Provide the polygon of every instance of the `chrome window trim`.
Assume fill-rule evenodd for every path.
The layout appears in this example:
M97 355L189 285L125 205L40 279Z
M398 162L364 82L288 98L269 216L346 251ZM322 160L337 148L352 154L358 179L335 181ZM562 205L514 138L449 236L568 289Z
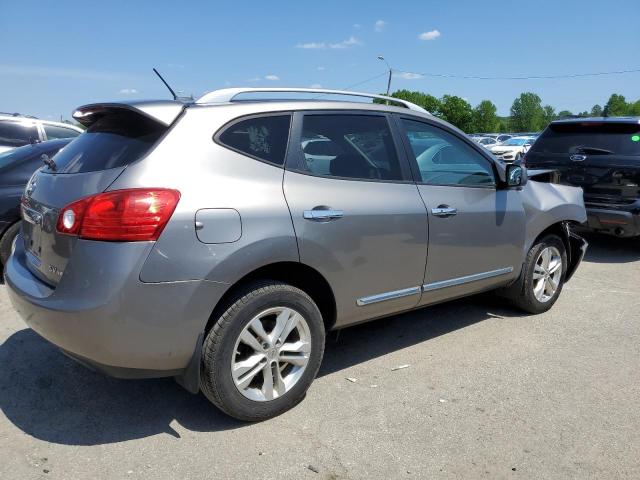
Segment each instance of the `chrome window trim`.
M358 306L364 306L380 302L404 297L414 295L421 294L421 287L417 286L400 290L392 291L370 296L360 298L356 302Z
M452 279L425 284L422 287L423 291L426 292L459 285L495 277L511 273L514 269L512 266L471 275L460 277Z

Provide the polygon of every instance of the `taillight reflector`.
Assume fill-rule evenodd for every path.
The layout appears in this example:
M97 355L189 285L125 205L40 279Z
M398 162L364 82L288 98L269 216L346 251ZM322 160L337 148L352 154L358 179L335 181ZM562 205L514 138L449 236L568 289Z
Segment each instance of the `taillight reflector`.
M97 194L74 202L61 209L57 222L57 231L62 234L77 235L81 238L85 239L109 241L146 241L157 240L174 211L180 198L180 192L176 190L164 189L126 189Z

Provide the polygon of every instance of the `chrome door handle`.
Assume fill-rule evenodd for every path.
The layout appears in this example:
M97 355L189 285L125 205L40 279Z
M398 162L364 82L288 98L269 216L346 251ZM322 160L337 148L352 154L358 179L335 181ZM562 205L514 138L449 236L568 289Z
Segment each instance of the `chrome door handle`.
M305 210L303 213L303 218L308 220L317 221L330 221L338 219L343 217L345 213L341 210L329 209L315 209L311 210Z
M453 216L457 214L457 209L453 207L450 207L445 205L441 205L439 206L431 209L432 214L435 216L442 217L446 217Z

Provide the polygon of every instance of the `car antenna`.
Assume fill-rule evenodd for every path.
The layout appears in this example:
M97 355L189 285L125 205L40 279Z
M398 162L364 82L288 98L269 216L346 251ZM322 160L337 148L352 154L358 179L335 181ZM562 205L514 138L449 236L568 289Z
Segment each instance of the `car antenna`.
M179 98L178 97L174 91L169 85L158 71L156 68L153 68L154 73L157 75L167 88L170 92L172 95L174 100L176 100Z

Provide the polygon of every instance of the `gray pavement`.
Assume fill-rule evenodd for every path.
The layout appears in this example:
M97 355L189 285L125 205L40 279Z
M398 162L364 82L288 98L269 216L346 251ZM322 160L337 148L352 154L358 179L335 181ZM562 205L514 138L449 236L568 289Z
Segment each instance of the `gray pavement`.
M0 479L191 479L288 478L293 479L428 478L587 479L640 478L640 241L625 241L589 236L592 245L587 258L550 313L525 317L486 294L354 327L329 336L323 368L304 401L297 408L276 419L258 424L242 424L222 415L201 396L189 395L171 380L122 381L110 379L79 366L22 325L7 299L5 287L0 287ZM391 370L406 363L409 368Z

